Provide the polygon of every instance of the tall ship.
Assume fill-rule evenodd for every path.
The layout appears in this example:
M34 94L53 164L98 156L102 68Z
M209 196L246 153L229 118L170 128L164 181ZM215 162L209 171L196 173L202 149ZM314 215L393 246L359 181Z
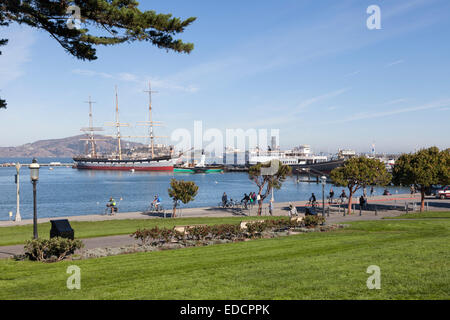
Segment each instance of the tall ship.
M163 144L155 144L155 139L164 137L154 135L154 126L161 126L161 122L153 121L152 116L152 94L151 85L149 82L149 90L145 91L149 94L149 121L140 121L138 125L149 127L149 134L142 136L125 136L121 134L121 128L131 126L127 123L121 123L119 120L119 107L117 90L116 86L115 121L107 125L115 127L115 134L105 136L117 139L117 150L108 154L100 154L97 150L96 141L105 140L96 137L95 132L104 130L93 126L92 103L93 103L89 97L89 127L80 129L87 134L87 138L83 139L86 143L87 149L84 155L74 157L74 168L78 169L97 170L145 171L173 171L174 165L179 159L173 157L173 148ZM148 146L140 146L127 149L122 149L122 138L149 138L150 142Z

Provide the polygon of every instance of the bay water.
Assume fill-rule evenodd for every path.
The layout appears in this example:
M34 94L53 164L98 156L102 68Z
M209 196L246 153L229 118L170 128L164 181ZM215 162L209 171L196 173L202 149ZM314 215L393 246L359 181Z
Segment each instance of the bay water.
M37 184L37 203L38 217L55 217L79 215L100 214L104 212L107 201L112 197L118 202L119 212L143 211L148 207L156 194L160 196L163 206L167 209L171 208L172 202L168 195L169 184L172 178L194 181L199 187L198 194L193 201L181 207L210 207L217 206L221 199L223 192L227 192L228 198L240 201L245 193L257 192L256 185L248 177L246 172L228 173L192 174L167 172L145 172L77 170L70 167L53 167L53 171L46 167L41 167L39 180ZM322 199L322 185L316 183L298 182L296 175L286 179L281 189L274 191L274 198L276 202L282 202L307 200L314 192L318 201ZM15 217L16 203L15 167L0 167L0 220L8 220L10 210ZM33 212L33 196L29 170L26 166L20 170L20 210L22 219L31 219ZM31 159L21 158L1 158L0 163L12 163L18 161L22 163L31 163ZM52 159L39 159L39 163L49 163L53 161L64 163L72 163L71 159ZM325 197L332 186L335 192L335 196L339 196L343 188L327 184L325 188ZM391 193L409 193L409 188L388 187ZM375 194L381 195L385 188L375 188Z

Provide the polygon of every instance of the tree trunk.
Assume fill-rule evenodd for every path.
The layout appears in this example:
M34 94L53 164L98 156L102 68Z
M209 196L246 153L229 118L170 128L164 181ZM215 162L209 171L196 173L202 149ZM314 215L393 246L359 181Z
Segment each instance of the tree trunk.
M350 189L349 193L348 206L348 214L350 215L352 212L351 205L352 207L352 199L353 193Z
M262 212L262 196L261 194L264 187L264 183L259 189L258 196L259 196L259 200L257 200L258 202L258 216L261 216Z
M423 212L424 211L424 207L425 193L425 188L423 185L421 188L421 205L420 212Z
M175 217L176 217L176 205L175 207L174 205L173 210L172 218Z

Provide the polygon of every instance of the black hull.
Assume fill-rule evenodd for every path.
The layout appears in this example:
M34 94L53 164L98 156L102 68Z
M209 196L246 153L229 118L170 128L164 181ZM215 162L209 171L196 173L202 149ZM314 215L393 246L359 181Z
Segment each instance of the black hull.
M311 164L295 165L291 165L292 169L293 169L293 173L304 173L309 171L313 173L318 173L329 174L333 169L344 166L343 165L345 160L344 159L340 160L335 160L317 163Z

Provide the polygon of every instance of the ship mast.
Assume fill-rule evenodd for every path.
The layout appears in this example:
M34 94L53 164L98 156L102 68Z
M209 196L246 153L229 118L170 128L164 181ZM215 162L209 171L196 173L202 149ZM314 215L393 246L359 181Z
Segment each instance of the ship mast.
M148 147L151 149L151 154L153 159L155 155L154 146L154 139L157 138L167 138L164 136L155 136L154 133L154 127L157 126L161 126L161 122L159 121L153 121L152 116L152 93L157 93L157 91L152 90L151 87L151 83L149 80L149 89L143 91L149 94L149 120L147 121L142 121L138 122L138 125L147 126L149 126L149 133L150 143Z
M119 160L122 160L121 144L120 127L119 116L118 99L117 86L115 87L116 99L116 112L115 116L116 120L115 125L116 123L116 128L118 144Z
M119 160L122 160L121 141L121 137L120 127L127 127L130 125L127 123L120 123L119 118L119 110L118 99L117 86L115 86L116 97L115 112L115 122L106 124L107 125L116 127L116 135L109 135L109 137L113 137L117 138L118 144L118 148Z
M92 104L96 102L91 100L91 96L89 96L89 100L85 102L89 104L89 127L85 128L82 128L81 131L86 132L87 132L88 138L86 139L79 139L81 140L88 141L91 147L90 156L94 158L97 156L96 149L96 145L95 141L98 140L105 140L103 139L95 139L95 131L103 131L103 129L99 127L94 127L93 124L93 117Z
M154 158L154 141L153 128L154 124L152 120L152 92L157 93L157 91L152 91L151 88L151 83L149 80L149 90L144 90L145 93L146 91L149 95L149 128L150 146L149 146L151 149L152 158Z

